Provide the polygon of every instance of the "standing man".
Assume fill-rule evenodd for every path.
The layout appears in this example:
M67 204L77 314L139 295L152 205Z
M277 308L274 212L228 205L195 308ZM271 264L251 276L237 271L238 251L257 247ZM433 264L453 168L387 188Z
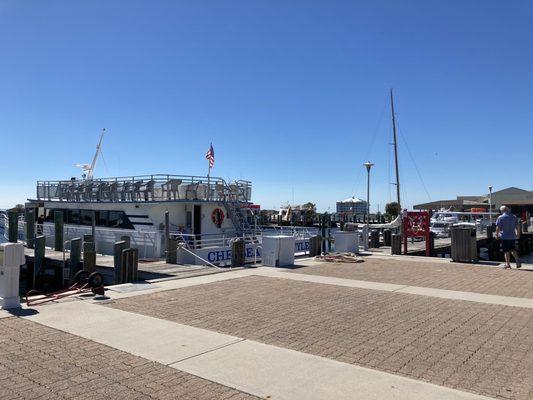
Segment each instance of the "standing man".
M496 235L501 241L502 250L504 251L505 264L504 269L511 269L510 260L510 255L512 254L516 262L516 267L520 269L521 264L518 258L518 254L516 250L516 240L519 239L520 231L517 217L511 213L509 207L502 205L500 208L501 213L496 222Z

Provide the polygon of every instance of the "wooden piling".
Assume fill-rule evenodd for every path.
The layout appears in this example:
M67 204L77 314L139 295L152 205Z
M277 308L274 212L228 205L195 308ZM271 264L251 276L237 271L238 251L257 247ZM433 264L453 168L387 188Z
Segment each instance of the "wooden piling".
M25 220L26 224L25 228L26 232L26 246L31 249L34 248L35 234L35 209L33 208L26 208L25 211Z
M94 243L94 236L91 234L84 234L83 237L83 241L86 242L90 242Z
M55 210L54 213L55 236L54 247L55 251L63 251L64 247L64 222L63 211Z
M69 281L72 282L74 277L79 270L81 270L80 262L81 258L82 238L73 238L71 241L70 255L69 262Z
M170 244L169 242L170 238L170 230L169 215L169 211L167 210L164 215L165 221L165 245L166 261L167 263L171 263L170 256L170 250L169 252Z
M176 238L169 238L167 242L168 244L167 250L166 255L167 253L167 260L166 262L170 264L177 264L177 258L178 250L177 252L178 243L178 239Z
M33 287L31 288L36 288L37 281L37 277L39 276L41 272L44 268L45 250L45 246L46 240L45 236L41 235L36 237L35 241L34 256L34 264L32 282Z
M133 248L131 249L132 253L132 269L131 282L134 282L138 280L138 262L139 258L138 254L138 250L137 248Z
M243 239L239 238L232 241L232 250L231 267L234 268L244 266L245 262L245 243Z
M399 234L392 234L391 239L391 255L399 255L401 254L402 236Z
M18 218L19 214L18 211L14 210L7 210L9 228L8 233L8 241L12 243L17 243L18 239Z
M84 242L83 245L83 270L87 271L89 273L95 272L96 270L96 254L94 244L93 242Z
M126 235L122 236L121 236L120 240L125 242L126 243L125 248L131 248L131 237Z
M125 248L126 243L123 241L119 241L114 244L114 283L117 284L123 283L123 274L122 276L123 269L122 258L123 251L126 247Z

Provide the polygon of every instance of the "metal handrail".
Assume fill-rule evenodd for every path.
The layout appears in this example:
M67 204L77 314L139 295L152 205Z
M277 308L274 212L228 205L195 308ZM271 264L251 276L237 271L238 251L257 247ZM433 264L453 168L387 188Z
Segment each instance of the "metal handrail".
M250 181L240 180L228 183L220 177L215 177L184 175L155 174L150 175L102 178L87 180L78 179L51 181L37 181L36 195L38 200L58 201L110 201L114 202L135 201L151 201L162 201L171 200L169 185L174 181L178 181L180 188L183 184L185 191L185 199L187 199L190 189L193 193L193 201L199 197L203 200L226 201L232 194L232 187L237 187L237 196L236 201L249 202L251 198L252 183ZM198 193L199 185L206 185L204 194ZM223 193L219 195L218 188L220 184L224 188ZM177 190L172 190L174 197L177 191L179 196L179 186ZM197 185L191 189L190 185ZM211 198L213 192L215 198Z

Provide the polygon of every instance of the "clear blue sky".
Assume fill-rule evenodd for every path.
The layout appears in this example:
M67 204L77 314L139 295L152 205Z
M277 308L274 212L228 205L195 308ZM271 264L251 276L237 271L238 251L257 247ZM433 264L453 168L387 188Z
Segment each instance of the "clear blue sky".
M204 156L211 140L217 156L213 175L254 180L254 200L267 209L283 202L316 202L321 210L334 207L335 201L352 195L367 196L363 161L373 160L372 207L383 206L395 192L389 184L390 117L387 89L394 86L400 132L400 163L405 203L409 206L429 199L405 144L409 147L431 199L486 193L489 183L498 189L513 185L532 190L533 116L533 3L529 1L223 1L0 1L0 132L3 150L0 159L0 207L8 207L33 195L36 179L64 179L79 173L73 164L90 161L101 127L109 130L103 147L106 166L100 161L96 172L98 176L154 173L205 174L207 167Z

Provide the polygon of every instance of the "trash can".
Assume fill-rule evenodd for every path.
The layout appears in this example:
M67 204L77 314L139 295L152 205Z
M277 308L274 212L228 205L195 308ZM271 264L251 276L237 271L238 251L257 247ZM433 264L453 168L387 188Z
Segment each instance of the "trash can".
M455 225L450 228L451 238L451 257L454 262L477 262L478 258L476 234L476 229L474 226L464 225Z

